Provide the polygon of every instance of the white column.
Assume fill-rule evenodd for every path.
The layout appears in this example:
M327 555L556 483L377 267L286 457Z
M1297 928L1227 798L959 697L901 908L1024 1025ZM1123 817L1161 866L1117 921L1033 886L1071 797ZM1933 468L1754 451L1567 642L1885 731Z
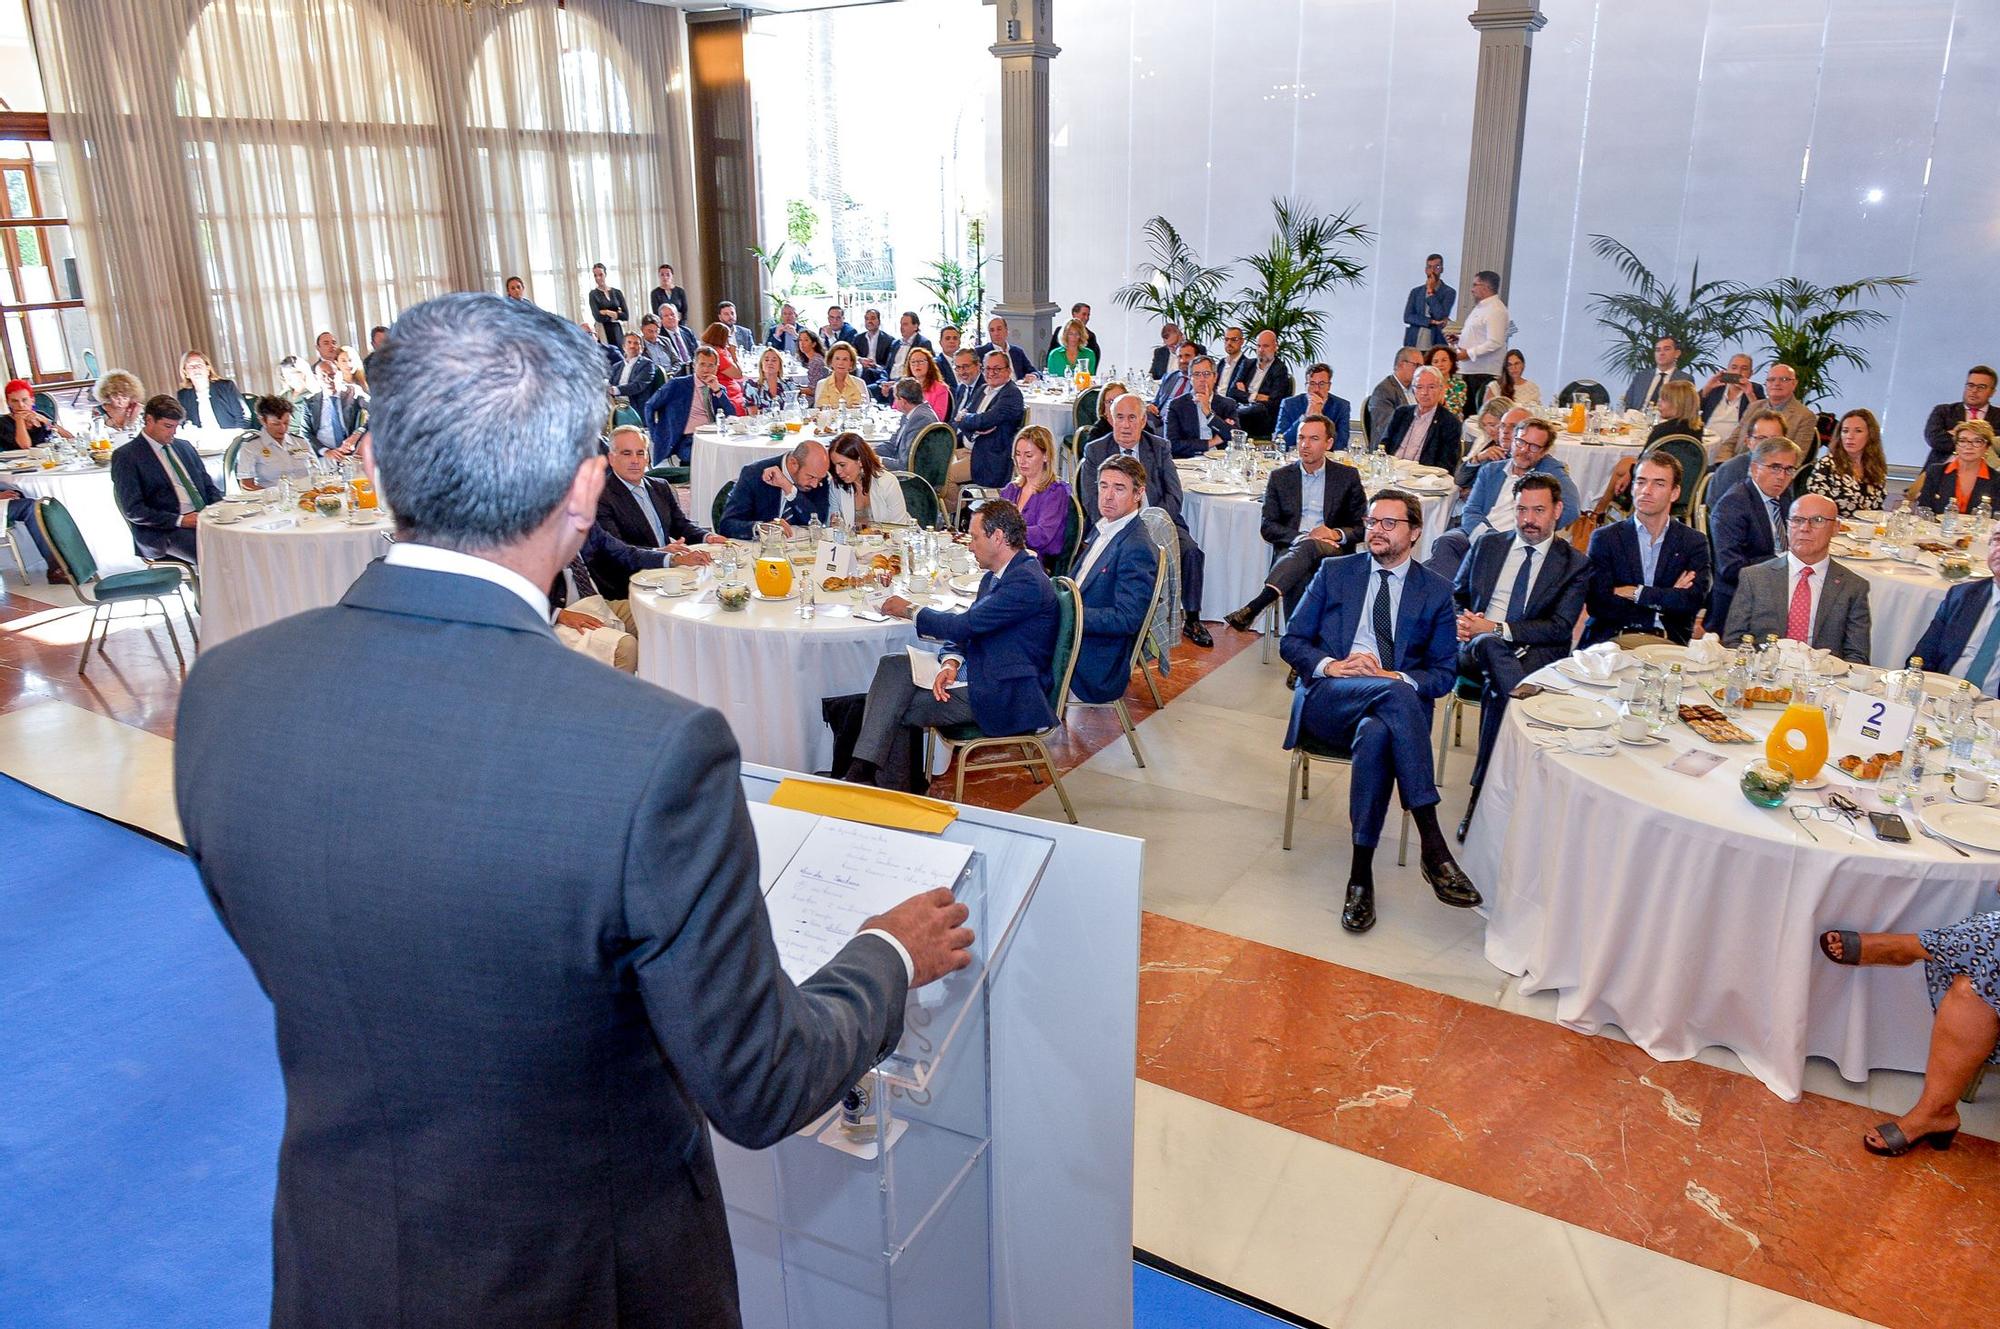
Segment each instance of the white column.
M1470 311L1472 275L1485 268L1501 274L1503 297L1511 301L1510 270L1515 231L1533 34L1546 24L1539 0L1477 0L1477 10L1467 19L1479 33L1480 43L1459 283L1460 311Z
M1002 257L1002 293L994 311L1009 321L1011 342L1023 348L1039 368L1057 307L1049 298L1050 136L1049 63L1060 51L1052 42L1051 0L986 0L996 8L997 42L989 49L1001 62L1002 165L999 252Z

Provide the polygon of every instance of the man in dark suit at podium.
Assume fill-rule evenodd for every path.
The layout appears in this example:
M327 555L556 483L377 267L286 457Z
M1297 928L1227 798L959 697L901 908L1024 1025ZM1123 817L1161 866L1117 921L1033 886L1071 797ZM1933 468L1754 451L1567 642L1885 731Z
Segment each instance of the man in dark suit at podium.
M735 743L722 716L560 646L545 595L590 532L602 483L603 381L591 343L548 313L493 295L451 294L406 311L369 364L375 418L364 460L396 514L399 541L331 607L293 616L205 651L183 687L176 758L178 816L213 906L272 1002L287 1098L274 1219L272 1325L422 1325L430 1329L738 1325L733 1258L708 1136L710 1127L752 1149L771 1145L818 1117L898 1042L907 991L967 962L964 910L936 891L877 916L800 987L783 974L762 899ZM312 734L312 743L244 741L246 704L284 735ZM329 724L323 699L337 694L341 718Z

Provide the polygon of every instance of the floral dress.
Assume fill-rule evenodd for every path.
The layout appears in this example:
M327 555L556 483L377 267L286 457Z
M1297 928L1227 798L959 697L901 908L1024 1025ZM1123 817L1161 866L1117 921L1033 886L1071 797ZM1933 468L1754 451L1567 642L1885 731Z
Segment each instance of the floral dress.
M1807 486L1807 492L1826 497L1835 503L1839 517L1852 517L1858 511L1880 511L1885 501L1884 487L1871 485L1826 463L1825 459L1814 467Z

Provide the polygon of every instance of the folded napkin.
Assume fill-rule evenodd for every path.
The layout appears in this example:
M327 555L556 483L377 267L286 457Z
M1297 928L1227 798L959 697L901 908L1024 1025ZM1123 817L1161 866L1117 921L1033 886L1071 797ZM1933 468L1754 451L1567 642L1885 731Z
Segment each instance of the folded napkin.
M1558 734L1537 734L1534 740L1541 749L1566 752L1575 755L1602 757L1616 755L1621 745L1609 730L1573 730Z
M1689 664L1700 670L1721 666L1728 659L1728 653L1718 636L1712 634L1692 640L1687 647Z
M1812 647L1806 643L1785 638L1777 643L1779 667L1784 670L1818 672L1830 654L1828 650Z
M293 528L297 526L298 522L297 518L286 516L255 523L251 529L270 531Z
M1636 663L1636 657L1618 648L1615 643L1606 642L1574 653L1570 660L1571 667L1579 674L1594 681L1609 681L1614 674Z

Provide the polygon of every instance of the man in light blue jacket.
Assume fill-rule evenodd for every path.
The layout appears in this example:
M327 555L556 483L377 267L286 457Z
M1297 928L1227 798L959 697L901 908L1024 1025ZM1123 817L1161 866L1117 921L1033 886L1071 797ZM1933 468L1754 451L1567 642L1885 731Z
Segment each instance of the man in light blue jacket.
M1578 491L1564 463L1549 454L1554 437L1547 423L1536 418L1518 426L1509 457L1484 463L1473 484L1456 528L1443 532L1434 543L1426 566L1448 578L1453 577L1475 538L1488 529L1508 531L1514 530L1514 502L1519 481L1536 473L1554 476L1560 488L1563 515L1572 518L1581 508Z

